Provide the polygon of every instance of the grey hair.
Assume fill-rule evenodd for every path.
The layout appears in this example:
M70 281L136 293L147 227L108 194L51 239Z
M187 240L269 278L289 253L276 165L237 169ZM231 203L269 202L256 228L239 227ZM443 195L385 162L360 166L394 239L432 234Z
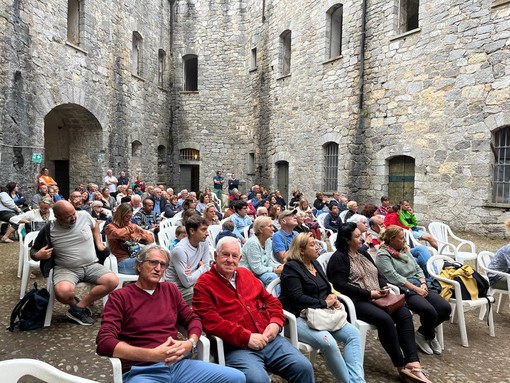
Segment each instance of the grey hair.
M359 214L354 214L346 221L349 222L353 222L357 224L358 223L363 221L365 222L367 221L367 217L364 216Z
M228 243L236 243L239 247L239 251L241 251L241 246L239 241L237 238L229 236L225 236L219 240L216 246L215 251L216 253L220 253L224 245L225 245Z
M168 264L170 261L170 251L166 248L157 244L153 243L148 245L143 246L136 256L137 265L138 264L142 264L145 260L150 252L155 249L166 256ZM139 274L137 267L135 267L136 274Z

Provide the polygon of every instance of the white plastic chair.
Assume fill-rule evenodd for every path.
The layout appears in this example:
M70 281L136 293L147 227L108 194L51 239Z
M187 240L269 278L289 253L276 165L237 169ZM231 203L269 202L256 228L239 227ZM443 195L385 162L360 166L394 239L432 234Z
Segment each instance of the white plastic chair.
M167 218L160 220L159 227L160 231L162 231L168 227L169 227L173 226L173 222L172 219L168 218Z
M324 224L326 216L330 213L320 213L316 218L316 220L320 227L321 233L323 237L324 238L328 238L328 234L330 237L333 233L334 234L332 230L328 229L326 229Z
M209 225L208 227L209 237L208 235L209 245L214 248L215 248L215 242L217 235L221 232L222 228L222 225Z
M444 262L454 262L454 260L450 257L442 255L435 255L430 258L427 263L427 270L431 276L439 281L450 284L454 287L455 295L458 298L450 298L449 302L452 306L452 322L456 314L458 320L461 337L461 342L464 347L469 347L464 312L474 309L483 307L485 309L489 308L489 304L494 302L494 298L490 296L487 298L481 298L474 300L463 300L458 297L462 296L460 284L456 281L442 277L439 275L443 267ZM493 315L493 310L489 309L488 314L489 334L493 337L495 336Z
M489 268L489 264L494 256L495 254L491 252L487 251L481 251L478 255L477 261L479 268L481 274L488 279L487 274L488 273L496 274L501 276L506 277L507 284L507 288L506 290L490 288L489 290L489 294L495 297L496 294L499 294L496 312L499 313L502 300L504 294L509 295L509 307L510 305L510 274L508 273L497 271Z
M23 249L22 251L23 255L22 259L23 259L22 271L20 293L20 300L25 295L30 274L31 267L39 267L40 263L39 261L32 260L30 256L30 249L39 232L35 231L36 232L31 232L27 234L23 243Z
M347 209L342 211L341 211L339 215L341 220L345 223L345 218L347 214L350 211Z
M49 299L45 319L44 327L49 327L51 324L55 300L55 294L54 290L53 277L54 270L52 268L46 281L46 288L49 293ZM76 285L76 288L87 287L91 288L96 285L83 282L81 282ZM103 301L108 298L104 297Z
M19 224L17 232L18 232L19 244L19 255L18 264L17 277L21 279L21 275L23 266L24 255L23 248L24 239L22 233L23 230L26 224L22 223L20 224Z
M333 252L336 251L336 247L335 245L338 234L339 233L333 233L329 238L329 242L332 250Z
M316 360L317 352L318 350L314 349L310 344L305 343L298 340L297 327L297 323L295 315L285 310L283 311L288 323L289 340L292 345L303 353L310 361L313 366ZM276 286L280 284L280 278L275 278L265 289L274 296L276 297Z
M110 254L104 261L104 266L116 274L119 280L119 283L116 289L122 288L125 282L134 282L138 280L138 275L124 274L119 273L118 268L118 263L117 259L114 254ZM103 305L105 305L108 298L107 294L103 299Z
M431 222L428 227L430 234L436 238L438 242L438 253L442 255L453 257L458 262L463 263L467 260L473 260L477 258L476 247L472 241L462 239L454 235L449 226L440 222ZM468 247L469 251L461 251L460 247ZM456 245L451 242L452 239L459 243Z
M3 383L17 383L23 376L32 376L43 381L53 383L95 383L95 381L69 374L58 369L42 361L33 359L11 359L9 360L0 361L0 375Z
M211 348L209 339L202 335L197 343L197 359L206 362L210 362L210 348ZM110 357L109 359L113 369L113 383L123 383L122 376L122 366L120 358ZM188 332L182 327L178 325L178 331L186 337Z
M178 226L174 226L168 225L162 229L160 225L160 229L158 233L158 244L167 249L172 241L176 238L175 234L177 227Z

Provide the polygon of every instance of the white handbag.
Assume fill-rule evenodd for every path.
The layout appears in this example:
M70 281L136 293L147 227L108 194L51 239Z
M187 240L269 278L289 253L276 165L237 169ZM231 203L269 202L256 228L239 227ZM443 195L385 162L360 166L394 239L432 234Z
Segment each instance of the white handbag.
M335 331L341 329L347 322L347 313L342 305L341 309L324 308L326 309L318 308L320 309L310 308L302 310L301 315L302 317L306 318L306 321L309 327L316 330L325 331Z

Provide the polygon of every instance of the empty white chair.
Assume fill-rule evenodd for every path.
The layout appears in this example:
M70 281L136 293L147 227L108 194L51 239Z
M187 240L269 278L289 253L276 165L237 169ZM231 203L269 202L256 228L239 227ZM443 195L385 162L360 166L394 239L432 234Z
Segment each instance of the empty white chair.
M482 275L488 279L487 274L488 273L496 274L506 278L507 286L507 290L499 289L495 289L491 287L489 291L489 294L495 297L498 293L498 300L496 312L499 313L502 301L503 295L510 295L510 274L508 273L497 271L489 268L488 266L495 254L491 252L487 251L482 251L478 254L477 263L478 261L479 270ZM509 307L510 305L510 297L509 299Z
M175 234L177 227L178 226L174 226L168 225L162 229L160 225L160 229L158 233L158 243L163 247L167 249L172 241L176 238Z
M30 256L30 250L33 244L33 242L37 236L39 232L38 231L34 231L27 234L24 240L22 241L20 236L20 242L23 242L22 254L22 258L23 262L21 270L22 270L21 280L20 295L20 300L25 294L30 274L31 267L39 267L40 264L39 261L32 260Z
M455 314L458 320L461 337L461 342L464 347L469 347L464 312L467 311L478 308L487 308L490 303L494 302L494 298L490 296L487 298L481 298L474 300L463 300L458 297L462 297L461 288L459 282L439 276L445 261L450 262L454 262L454 260L450 257L442 255L435 255L430 258L427 263L427 269L430 275L439 281L450 284L454 287L455 295L458 298L450 298L450 303L452 306L452 320ZM488 310L488 316L489 332L490 336L495 336L493 316L493 310Z
M208 236L209 241L209 245L214 248L215 248L215 242L217 235L221 232L222 228L222 225L210 225L208 226L209 238Z
M174 226L173 225L173 221L169 218L165 218L160 221L159 226L160 232L168 227Z
M69 374L58 369L42 361L33 359L11 359L9 360L0 361L0 375L3 383L17 383L23 376L32 376L43 381L53 383L59 382L66 383L95 383L95 381Z
M438 254L444 255L452 257L458 262L463 263L467 260L473 260L477 258L476 248L474 242L460 238L454 235L449 226L440 222L431 222L428 227L430 234L436 238L438 242ZM452 239L459 243L456 245L452 243ZM465 250L461 251L462 246Z

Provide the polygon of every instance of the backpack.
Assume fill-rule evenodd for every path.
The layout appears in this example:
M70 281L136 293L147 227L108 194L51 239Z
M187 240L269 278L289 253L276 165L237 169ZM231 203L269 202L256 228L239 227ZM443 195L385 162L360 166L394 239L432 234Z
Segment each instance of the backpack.
M480 274L476 271L471 268L471 266L462 264L457 262L444 262L443 269L449 268L453 268L457 270L463 267L468 269L472 273L471 275L476 283L472 283L471 289L476 288L478 298L487 298L489 289L489 282ZM466 286L463 279L459 277L455 277L454 280L459 282L461 288L462 296L462 300L471 300L471 295ZM453 291L453 298L455 298L455 294Z
M20 331L26 331L41 328L44 326L45 317L49 299L49 293L46 288L38 289L36 281L34 284L34 288L25 295L16 305L11 313L10 324L7 329L12 332L14 331L15 327L19 326Z

